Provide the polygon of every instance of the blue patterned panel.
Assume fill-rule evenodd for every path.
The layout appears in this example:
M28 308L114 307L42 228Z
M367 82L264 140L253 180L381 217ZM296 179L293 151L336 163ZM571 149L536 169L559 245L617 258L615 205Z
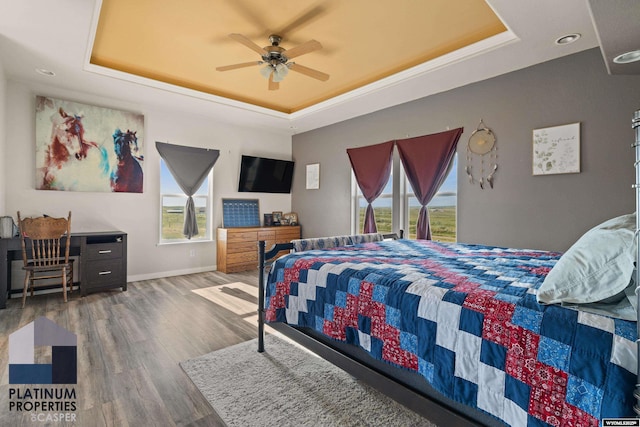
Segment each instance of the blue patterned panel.
M259 199L223 199L223 227L260 227L259 204Z

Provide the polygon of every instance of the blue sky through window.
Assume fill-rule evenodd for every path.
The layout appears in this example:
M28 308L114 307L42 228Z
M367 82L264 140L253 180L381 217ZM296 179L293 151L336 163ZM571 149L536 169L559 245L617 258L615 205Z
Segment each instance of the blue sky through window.
M161 160L160 176L161 194L183 194L183 192L178 185L168 169L165 162ZM186 203L185 198L169 197L163 197L163 206L182 206ZM196 193L196 195L208 195L208 180L205 180ZM194 199L197 206L198 204L198 199Z
M440 206L457 206L457 168L458 158L457 154L454 158L451 170L445 181L439 190L437 195L434 197L429 205L433 207ZM375 206L384 207L390 207L392 204L392 198L380 198L375 201ZM390 179L385 188L382 194L392 194L392 179ZM409 206L420 206L420 205L415 197L409 197ZM360 202L360 207L366 207L366 201L361 197ZM410 184L408 184L408 190L412 192L410 189Z

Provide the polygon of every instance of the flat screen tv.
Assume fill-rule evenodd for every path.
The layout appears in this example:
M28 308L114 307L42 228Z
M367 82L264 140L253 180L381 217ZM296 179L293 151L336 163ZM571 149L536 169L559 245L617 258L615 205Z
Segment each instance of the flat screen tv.
M290 193L293 174L294 162L292 161L242 155L240 171L238 191L243 192L282 193Z

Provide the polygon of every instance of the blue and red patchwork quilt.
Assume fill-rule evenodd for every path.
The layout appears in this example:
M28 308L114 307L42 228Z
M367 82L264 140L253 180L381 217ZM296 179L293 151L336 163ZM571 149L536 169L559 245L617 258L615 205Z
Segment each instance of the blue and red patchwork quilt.
M568 309L554 305L544 306L536 302L536 291L561 254L552 252L409 240L396 240L288 254L275 262L271 270L266 291L266 320L313 328L331 338L360 346L376 358L421 374L434 388L449 398L490 414L512 426L597 426L603 417L633 417L633 391L636 381L636 323Z

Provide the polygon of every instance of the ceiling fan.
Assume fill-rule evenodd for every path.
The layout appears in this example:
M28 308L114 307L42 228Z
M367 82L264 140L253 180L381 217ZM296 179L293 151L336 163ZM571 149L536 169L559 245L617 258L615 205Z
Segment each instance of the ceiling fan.
M262 76L269 79L268 90L275 90L279 89L279 84L288 73L289 69L321 81L326 81L331 77L327 74L311 68L303 66L294 62L290 62L290 60L301 55L322 49L322 45L317 40L311 40L301 44L288 50L280 47L281 36L273 34L268 37L272 45L262 48L245 36L237 33L232 33L229 37L255 51L261 56L262 60L217 67L216 71L226 71L258 65L266 65L259 70Z

